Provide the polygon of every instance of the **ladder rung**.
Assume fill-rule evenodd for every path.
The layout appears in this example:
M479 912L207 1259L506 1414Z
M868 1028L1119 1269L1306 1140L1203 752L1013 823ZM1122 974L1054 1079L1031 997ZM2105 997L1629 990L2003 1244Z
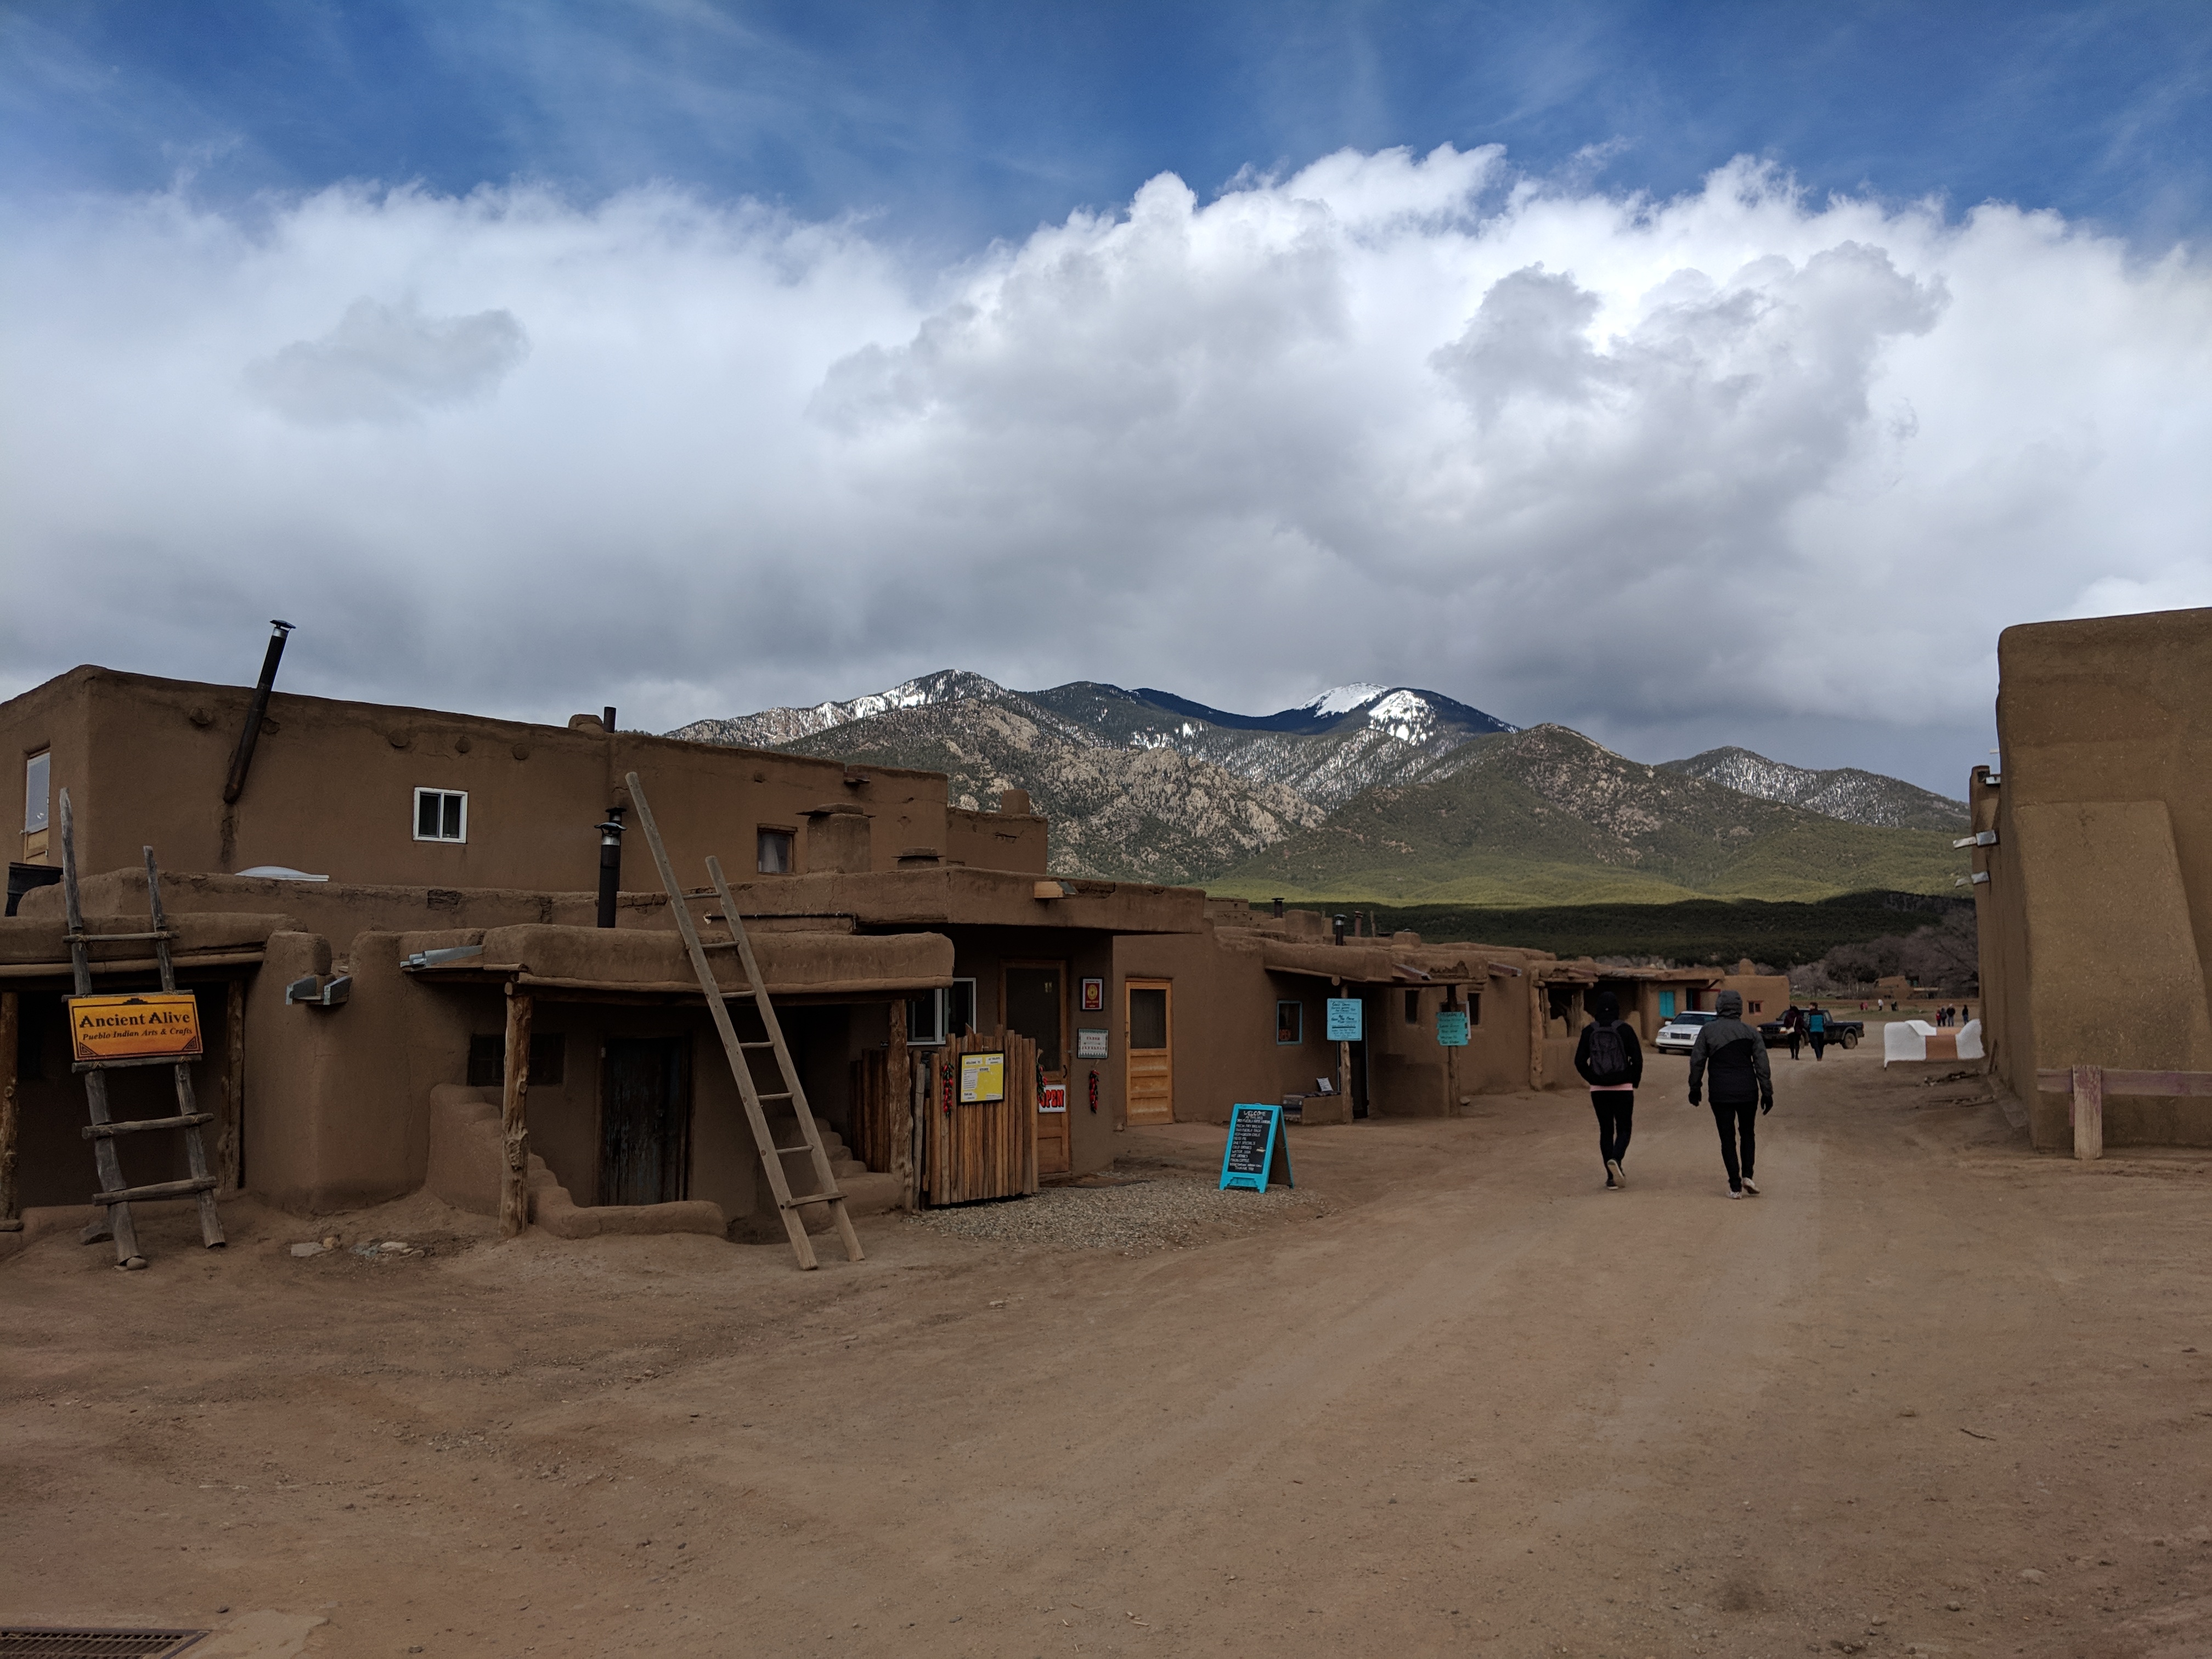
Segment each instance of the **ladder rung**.
M793 1097L790 1091L779 1091L771 1093L763 1093L757 1096L760 1101L788 1100Z
M119 1135L149 1131L187 1128L214 1121L214 1115L209 1112L147 1120L131 1120L104 1124L82 1126L81 1134L87 1139L104 1139Z
M838 1191L823 1194L794 1196L781 1202L781 1208L795 1208L814 1204L843 1202L846 1196Z
M772 1038L757 1041L740 1041L738 1046L744 1049L759 1049L772 1048L775 1045Z
M209 1176L94 1194L92 1202L96 1205L106 1206L140 1200L186 1195L215 1189L218 1183L216 1176Z
M814 1149L805 1143L799 1146L787 1147L781 1146L775 1147L775 1151L780 1154L806 1152Z

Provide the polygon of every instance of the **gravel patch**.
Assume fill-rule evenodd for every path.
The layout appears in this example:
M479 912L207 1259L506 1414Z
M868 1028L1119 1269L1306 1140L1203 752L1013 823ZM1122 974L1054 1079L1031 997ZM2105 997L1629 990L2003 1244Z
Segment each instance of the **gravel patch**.
M1221 1190L1210 1180L1162 1174L1117 1185L1048 1187L1033 1196L930 1211L908 1218L908 1224L957 1237L1056 1249L1110 1249L1130 1255L1189 1247L1230 1232L1247 1231L1302 1202L1294 1190L1278 1188L1263 1194Z

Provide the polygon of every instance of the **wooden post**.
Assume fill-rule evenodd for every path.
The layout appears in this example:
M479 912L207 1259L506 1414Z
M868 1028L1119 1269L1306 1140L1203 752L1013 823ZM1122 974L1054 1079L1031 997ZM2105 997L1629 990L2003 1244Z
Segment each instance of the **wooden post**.
M246 987L243 980L232 980L226 988L226 1071L216 1132L216 1164L222 1196L238 1194L243 1188L243 1106L245 1090L245 1023Z
M501 1237L511 1238L521 1234L528 1224L526 1099L533 999L510 981L507 987L507 998L504 1042L504 1085L502 1106L502 1135L505 1161L501 1203Z
M894 997L890 1003L881 1106L890 1152L890 1173L900 1182L902 1208L914 1209L911 1158L913 1090L908 1045L907 1005L904 997Z
M2102 1067L2078 1064L2072 1071L2072 1120L2075 1159L2086 1161L2101 1158L2103 1146L2103 1114L2104 1074Z
M18 1116L17 1062L20 1030L20 993L10 990L0 993L0 1231L18 1231L22 1228L18 1178Z

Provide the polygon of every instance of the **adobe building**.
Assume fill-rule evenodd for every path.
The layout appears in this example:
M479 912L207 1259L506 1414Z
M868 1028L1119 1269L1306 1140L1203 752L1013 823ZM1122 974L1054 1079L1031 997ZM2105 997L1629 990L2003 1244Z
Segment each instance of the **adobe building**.
M2212 609L2014 626L1999 636L2001 769L1976 767L1970 787L1984 1039L1996 1077L2027 1113L2033 1145L2051 1151L2073 1145L2069 1097L2039 1091L2037 1073L2086 1065L2141 1071L2212 1072L2212 1027L2203 964L2212 939ZM2212 1102L2106 1097L2102 1133L2106 1144L2212 1145Z

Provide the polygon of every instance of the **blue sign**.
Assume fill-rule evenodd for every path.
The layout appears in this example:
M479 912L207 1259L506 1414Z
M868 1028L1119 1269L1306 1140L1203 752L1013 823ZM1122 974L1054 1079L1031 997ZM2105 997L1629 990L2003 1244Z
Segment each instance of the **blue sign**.
M1441 1047L1466 1047L1468 1042L1469 1024L1468 1013L1463 1010L1443 1009L1439 1011L1437 1018L1437 1040Z
M1282 1108L1279 1105L1239 1104L1233 1106L1219 1186L1221 1189L1243 1188L1264 1193L1268 1188L1273 1164L1279 1145L1285 1186L1294 1187Z
M1327 1040L1334 1042L1354 1042L1363 1040L1363 1004L1359 999L1332 997L1327 1000Z

